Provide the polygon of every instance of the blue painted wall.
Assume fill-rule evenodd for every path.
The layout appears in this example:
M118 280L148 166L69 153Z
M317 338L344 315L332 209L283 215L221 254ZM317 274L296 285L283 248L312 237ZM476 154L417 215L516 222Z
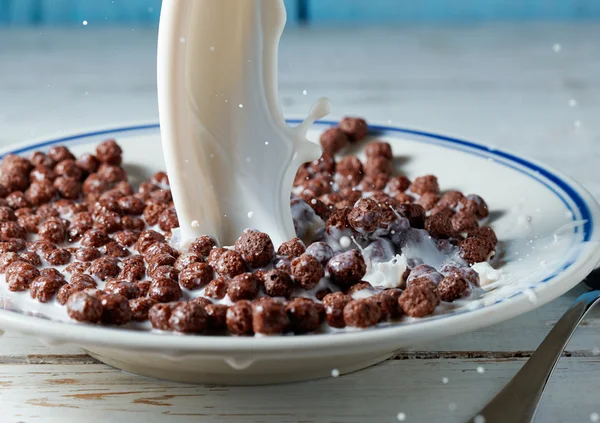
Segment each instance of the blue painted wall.
M370 23L467 21L514 20L533 20L596 19L600 18L600 0L285 0L288 11L288 22L292 23L297 22L300 6L304 4L308 21L316 24L339 23ZM90 25L117 25L121 24L154 25L158 22L161 0L0 0L0 25L81 25L85 19Z
M389 22L420 22L461 21L518 20L538 20L595 19L600 18L600 0L305 0L308 1L309 20L314 23L345 22Z
M0 0L0 24L7 25L81 25L84 20L88 22L88 26L124 24L129 23L145 25L157 25L160 13L161 0ZM285 0L288 16L288 22L292 23L296 22L298 14L298 0Z

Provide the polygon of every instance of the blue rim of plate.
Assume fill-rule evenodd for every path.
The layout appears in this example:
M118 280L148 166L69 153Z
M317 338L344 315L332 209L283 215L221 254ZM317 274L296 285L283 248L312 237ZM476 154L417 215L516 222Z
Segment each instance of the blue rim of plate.
M590 241L594 227L594 221L587 203L571 185L547 169L530 161L501 150L452 137L429 132L411 129L381 125L369 125L370 135L375 136L390 134L403 134L411 136L410 141L430 143L445 146L484 158L492 157L497 162L532 178L543 185L559 198L571 214L574 222L580 221L583 223L572 228L575 234L582 232L578 243ZM61 143L67 143L73 145L87 138L115 135L115 134L160 129L159 123L152 123L99 130L65 136L39 142L20 148L12 149L0 155L0 159L9 153L19 154ZM574 264L578 257L571 256L569 261L554 273L524 289L534 288L551 280ZM497 300L492 304L483 305L477 309L486 308L522 294L522 291ZM318 120L314 125L327 126L337 125L338 121ZM423 322L444 318L448 315L437 315L422 319ZM287 123L293 125L302 123L302 119L286 119ZM462 309L449 314L454 315L466 313L476 309ZM394 325L385 325L381 327L389 327Z

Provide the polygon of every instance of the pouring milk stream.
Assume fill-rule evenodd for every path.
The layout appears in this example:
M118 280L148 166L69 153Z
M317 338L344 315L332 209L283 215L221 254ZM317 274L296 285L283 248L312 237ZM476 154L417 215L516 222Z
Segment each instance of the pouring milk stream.
M244 229L252 228L268 233L276 246L295 236L289 201L294 176L299 166L320 156L320 147L306 139L306 132L311 124L329 113L329 100L320 99L312 109L308 118L298 127L292 128L287 125L278 101L277 78L277 62L279 42L286 18L283 0L163 0L158 45L158 93L162 143L174 202L179 216L181 245L185 246L198 236L208 234L216 237L221 245L232 245Z

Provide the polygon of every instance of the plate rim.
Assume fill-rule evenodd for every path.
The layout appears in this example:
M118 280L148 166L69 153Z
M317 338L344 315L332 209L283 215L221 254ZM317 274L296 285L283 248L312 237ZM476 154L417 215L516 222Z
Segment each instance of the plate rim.
M490 305L440 318L405 324L332 334L266 337L180 336L172 334L163 335L147 332L48 320L0 309L0 330L12 330L36 337L50 344L69 343L78 345L161 351L178 349L177 355L187 354L218 355L227 352L234 354L242 352L273 354L289 351L299 353L315 352L335 354L351 345L368 349L367 341L373 347L400 345L404 333L411 339L419 338L428 339L465 332L492 325L537 308L563 294L577 284L593 269L600 259L600 249L592 243L586 243L576 259L559 274L552 276L546 283L538 281L534 289L537 299L534 304L521 292ZM583 204L589 215L587 237L591 239L600 237L597 224L600 220L600 206L594 197L580 184L570 177L551 167L522 155L457 136L442 134L435 131L388 124L381 124L374 121L369 126L377 131L389 131L421 136L464 145L489 154L499 154L506 159L531 169L536 168L543 171L543 176L555 183L578 205ZM145 130L159 130L159 123L128 122L120 125L109 126L105 125L94 129L64 132L53 137L48 136L11 144L0 149L0 157L8 153L20 153L33 149L90 137ZM318 120L316 125L336 125L336 120ZM453 330L449 333L441 321L452 320ZM302 119L291 116L286 120L291 124L299 123ZM428 336L417 336L420 331L426 332Z

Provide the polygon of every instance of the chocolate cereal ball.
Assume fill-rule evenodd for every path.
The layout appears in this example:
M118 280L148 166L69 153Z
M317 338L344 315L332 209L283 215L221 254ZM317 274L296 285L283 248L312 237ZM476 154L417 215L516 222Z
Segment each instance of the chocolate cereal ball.
M20 260L24 261L34 266L39 267L42 265L41 259L39 255L37 253L33 252L24 252L20 254Z
M165 240L163 235L153 230L144 230L140 235L137 241L134 246L134 249L140 253L140 254L144 254L148 248L157 242L164 242Z
M54 278L46 276L40 276L33 280L30 286L30 294L32 298L36 299L40 302L44 303L50 301L56 294L61 287L66 283L64 279L58 278Z
M454 235L454 231L452 223L450 217L445 213L438 213L428 217L425 221L425 230L427 230L432 237L440 239L446 239Z
M308 254L304 254L296 258L291 263L291 274L295 282L304 289L311 289L315 287L324 276L324 269L320 262L314 257Z
M86 174L90 174L96 172L100 164L100 163L96 156L92 155L93 154L83 153L76 161L76 165Z
M158 278L153 281L150 286L148 292L148 297L149 297L159 302L164 303L175 301L179 300L182 296L182 292L180 287L178 283L172 279L166 278Z
M459 191L455 191L453 190L445 192L439 202L439 206L442 207L455 208L463 201L464 195Z
M17 217L14 212L10 207L6 206L1 206L0 209L0 222L13 221L17 221Z
M252 302L245 300L237 302L228 309L226 315L226 324L230 333L240 336L243 335L251 335L253 332L253 311Z
M343 309L343 315L346 326L362 328L366 328L375 325L380 320L381 314L381 310L377 302L368 298L366 299L354 300L349 302Z
M272 335L285 333L289 325L289 321L284 304L274 300L268 299L263 299L253 304L252 325L254 333L266 335Z
M457 274L458 273L454 273L447 276L438 284L437 288L440 295L442 301L452 302L468 294L470 289L468 282Z
M113 240L124 246L129 247L133 246L138 239L140 235L140 233L136 231L132 230L125 230L115 233L113 236Z
M114 139L110 139L103 142L96 147L96 155L99 160L105 163L113 165L120 165L122 160L122 150L119 146Z
M282 243L277 252L278 255L285 256L291 259L295 258L303 254L306 250L304 243L298 238L292 238L294 239Z
M402 204L398 209L399 213L404 217L406 217L409 221L410 227L418 229L423 229L425 224L425 212L424 208L420 205L416 204Z
M393 157L391 145L389 143L380 141L375 141L368 143L365 149L365 155L368 157L377 157L379 156L391 161Z
M56 295L57 300L60 305L65 305L70 296L76 292L83 291L87 289L92 289L96 287L95 282L92 284L84 283L86 282L79 283L71 281L71 283L67 284L63 284L59 289Z
M208 284L213 279L213 270L211 266L206 263L191 263L181 271L179 275L179 281L180 285L188 289L193 290L198 289Z
M209 282L205 289L204 294L205 296L216 299L223 299L227 293L228 285L228 280L223 277L219 277Z
M411 317L424 317L433 313L439 302L439 299L435 292L426 284L413 284L408 286L406 290L399 297L398 302L403 313Z
M366 273L366 264L362 255L359 250L351 250L333 257L328 263L327 269L333 283L342 288L347 288L360 281Z
M216 247L216 242L213 237L205 236L200 236L193 241L190 246L188 252L204 257L208 256L212 249Z
M256 298L258 291L259 279L254 273L244 273L235 276L229 281L227 293L229 297L232 301L249 300Z
M169 326L171 330L184 333L202 333L206 327L207 321L207 315L203 306L194 302L180 302L172 309L169 319Z
M41 275L37 268L28 263L21 261L15 261L6 267L5 279L10 291L23 291L27 290L34 279Z
M487 204L480 196L474 194L470 194L463 198L460 202L462 208L461 209L476 216L478 218L482 219L488 216L489 212Z
M478 238L483 240L489 253L493 251L496 247L498 240L496 235L493 229L487 226L484 226L469 232L468 236Z
M269 236L265 233L253 230L247 229L242 234L235 243L235 250L241 254L245 262L252 268L258 268L266 266L274 258L274 249L273 244Z
M148 319L149 310L153 306L158 303L154 299L145 297L141 298L137 298L129 300L129 306L132 313L132 317L131 320L140 322Z
M141 291L138 285L132 282L124 280L117 280L112 280L107 283L104 289L106 292L120 295L128 299L133 299L137 298L141 296Z
M316 304L311 300L307 298L295 298L286 304L285 308L290 324L290 329L297 334L312 332L318 329L320 322L319 311Z
M418 195L422 195L427 192L431 192L439 194L440 190L437 178L433 175L424 175L426 176L417 177L410 186L410 190Z
M328 262L334 255L332 248L327 244L323 242L314 242L308 246L305 253L314 257L320 262L322 266L326 266Z
M131 319L132 315L128 299L122 295L99 291L100 293L98 296L102 305L102 314L101 321L105 324L122 325L128 323Z
M402 293L402 290L396 288L392 288L383 291L377 294L370 298L378 304L381 310L381 314L380 321L385 321L398 318L403 313L399 306L398 301L399 298Z
M380 205L374 200L370 198L363 198L358 201L348 215L347 218L349 224L352 228L361 233L371 233L377 228L382 217L382 213Z
M288 273L277 269L273 269L265 273L263 277L265 293L272 297L283 297L288 298L291 296L293 288L293 283L292 279Z
M68 297L66 304L68 314L70 318L82 322L96 323L100 321L103 313L103 307L101 301L93 295L91 295L87 290L83 290L74 293Z
M485 240L475 237L470 237L460 242L460 257L466 261L470 265L477 263L486 261L490 252L489 247Z
M20 260L19 254L15 252L4 252L0 254L0 274L1 274L5 273L7 268L13 263Z
M167 232L179 227L179 223L175 208L171 207L163 211L160 216L158 220L159 227L164 231Z
M5 222L0 222L0 237L3 241L7 241L13 238L26 239L27 233L21 226L19 226L17 222L11 221Z
M110 242L110 238L105 230L103 229L94 228L86 231L81 239L81 244L85 246L96 247L100 247Z
M352 301L352 297L341 292L327 294L322 300L322 303L325 308L326 318L329 326L336 328L344 328L346 325L344 318L344 309L347 304Z
M236 251L232 250L226 250L219 254L214 254L219 258L212 261L209 255L209 263L220 276L234 277L245 272L246 268L242 255ZM218 250L214 248L213 252L217 252Z
M205 262L204 258L194 253L182 253L177 259L174 264L174 268L179 271L183 270L184 268L193 263L201 263Z
M320 143L322 147L324 153L333 155L339 152L348 145L349 141L348 137L344 131L337 127L327 129L321 136L320 139Z
M207 333L218 333L222 332L226 329L227 325L226 321L228 308L226 305L220 304L210 304L205 306L205 310L207 315L206 328Z
M172 311L179 303L177 302L171 302L167 303L159 303L152 305L148 313L148 318L153 328L156 329L166 331L170 330L170 325L169 321Z
M474 230L478 228L478 223L477 219L474 215L469 213L465 211L461 211L451 216L451 222L453 229L454 233L460 233L469 232Z
M88 269L88 273L95 276L101 280L105 280L109 278L116 277L120 272L120 270L117 259L110 257L101 257L95 260L94 260Z
M339 127L348 137L351 142L359 141L366 137L368 133L368 126L365 120L361 118L351 117L345 117L339 122Z
M67 147L60 145L58 146L54 146L50 148L47 154L53 161L57 163L63 160L71 159L75 159L74 155L71 153Z

